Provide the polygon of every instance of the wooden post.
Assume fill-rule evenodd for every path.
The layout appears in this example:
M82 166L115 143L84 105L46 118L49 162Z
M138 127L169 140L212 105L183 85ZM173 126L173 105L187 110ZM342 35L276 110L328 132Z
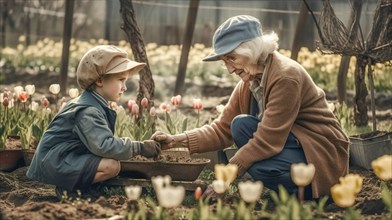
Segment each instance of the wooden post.
M62 56L61 61L60 80L60 84L61 90L63 95L65 95L67 91L67 79L68 75L69 53L70 41L72 33L73 16L74 0L66 0L65 9L64 25L63 30L63 41Z
M199 0L191 0L189 6L185 33L182 48L181 55L176 83L174 93L174 95L179 95L177 94L183 95L187 64L188 60L188 57L192 41L193 34L195 26L197 15L198 8L199 4Z

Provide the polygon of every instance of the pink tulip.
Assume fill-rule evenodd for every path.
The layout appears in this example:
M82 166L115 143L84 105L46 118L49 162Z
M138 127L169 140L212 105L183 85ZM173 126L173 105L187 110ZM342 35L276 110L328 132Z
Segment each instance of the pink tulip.
M173 96L171 99L171 104L174 106L178 106L181 102L181 95L176 95L178 96Z
M155 107L151 107L149 113L152 117L155 117L156 115L156 111Z
M131 114L137 116L139 113L139 106L135 103L132 107Z
M142 109L146 109L148 106L148 99L144 97L141 101L141 106L144 108Z
M133 107L133 106L137 103L133 100L131 98L128 102L128 108L131 112Z
M193 101L193 105L194 109L198 110L202 109L202 103L200 99L194 99Z
M9 104L9 101L8 97L3 97L3 106L7 108Z
M168 104L164 103L162 103L159 108L161 109L159 110L166 112L170 112L171 110L170 106Z

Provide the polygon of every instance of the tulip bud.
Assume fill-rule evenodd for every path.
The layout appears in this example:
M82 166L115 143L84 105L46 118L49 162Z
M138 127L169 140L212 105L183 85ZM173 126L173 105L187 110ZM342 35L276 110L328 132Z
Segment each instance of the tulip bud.
M200 199L202 195L202 189L199 187L197 187L194 193L194 196L196 201Z
M300 163L296 164L292 164L291 167L291 177L294 183L298 186L306 186L312 182L315 172L315 168L313 164L309 164Z
M35 92L35 86L33 85L27 85L26 84L25 89L29 96L30 94L30 96L33 95Z
M173 106L177 106L181 103L181 99L182 99L181 95L176 95L178 96L173 96L171 99L171 103Z
M246 202L248 203L252 203L257 201L261 196L263 185L261 181L251 182L253 181L248 181L244 182L240 182L238 185L239 190L241 198Z
M224 181L222 180L215 180L212 182L212 186L215 192L219 194L223 194L224 193L226 189L226 185Z
M129 200L135 201L133 200L138 200L140 196L142 191L142 187L140 186L136 186L137 185L133 186L129 186L125 187L125 192Z
M371 164L372 167L374 172L379 179L386 181L392 180L392 155L384 155L372 161Z
M21 86L17 86L15 87L14 88L14 97L15 97L17 98L13 98L16 100L19 96L20 92L24 91L23 90L23 87Z
M41 103L46 109L49 105L49 102L47 98L45 96L41 99Z
M194 99L193 101L193 105L194 109L198 110L202 109L202 104L201 99Z
M151 107L149 113L152 117L155 117L156 115L156 111L155 107Z
M40 105L36 102L34 101L33 100L29 106L29 108L33 111L37 111L37 110L39 106Z
M58 84L52 84L49 86L49 90L52 94L57 95L60 91L60 85Z
M76 88L71 88L73 89L69 89L69 93L68 93L71 99L72 97L72 99L78 97L79 93L79 90Z
M362 188L363 179L360 175L356 174L347 174L346 176L342 177L339 178L340 183L343 184L350 186L354 191L355 193L359 193Z
M3 106L7 108L9 105L9 101L8 97L4 97L3 100Z
M161 206L165 208L174 208L180 206L185 196L185 188L182 186L169 186L167 187L161 188L158 192L157 190L157 195L158 201L160 205Z
M331 194L334 201L339 207L346 208L352 206L355 202L356 193L355 193L353 188L351 186L343 184L335 184L331 189Z
M169 186L171 183L171 177L168 175L164 175L166 176L155 176L151 178L151 181L155 191L159 191L162 188Z
M148 106L148 99L144 97L141 101L141 105L143 109L146 109Z
M27 101L28 97L28 93L25 91L21 91L19 94L19 100L21 103L25 103Z
M137 103L133 100L131 98L128 102L128 107L129 111L132 111L133 105Z
M169 105L165 103L161 103L159 107L161 111L168 112L172 111L171 110L171 109Z
M137 116L139 113L139 106L135 103L132 108L131 114Z

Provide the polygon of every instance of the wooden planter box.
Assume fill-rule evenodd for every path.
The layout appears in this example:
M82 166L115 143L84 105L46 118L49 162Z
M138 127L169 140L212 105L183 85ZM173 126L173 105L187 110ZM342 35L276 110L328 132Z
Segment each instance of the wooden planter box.
M371 162L381 156L387 154L392 154L392 132L378 132L376 135L372 136L364 134L363 135L355 136L350 137L350 164L362 167L368 169L372 169Z
M23 157L22 150L20 149L3 149L5 150L0 150L0 171L6 171L6 172L15 170L17 168L20 166L21 162L23 162Z

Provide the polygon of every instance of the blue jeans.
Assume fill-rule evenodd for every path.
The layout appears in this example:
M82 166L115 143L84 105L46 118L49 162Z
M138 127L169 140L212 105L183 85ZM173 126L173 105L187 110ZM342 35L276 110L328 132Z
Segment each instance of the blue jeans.
M290 194L297 193L297 186L291 181L290 168L293 163L307 163L303 150L300 144L293 134L290 132L283 149L280 153L267 159L256 162L246 171L251 175L254 180L261 180L266 187L277 192L279 184L283 185ZM231 127L232 136L237 147L240 148L246 144L252 137L257 128L258 123L260 122L257 117L250 115L238 115L232 120ZM311 187L310 185L305 188L305 199L312 199Z

